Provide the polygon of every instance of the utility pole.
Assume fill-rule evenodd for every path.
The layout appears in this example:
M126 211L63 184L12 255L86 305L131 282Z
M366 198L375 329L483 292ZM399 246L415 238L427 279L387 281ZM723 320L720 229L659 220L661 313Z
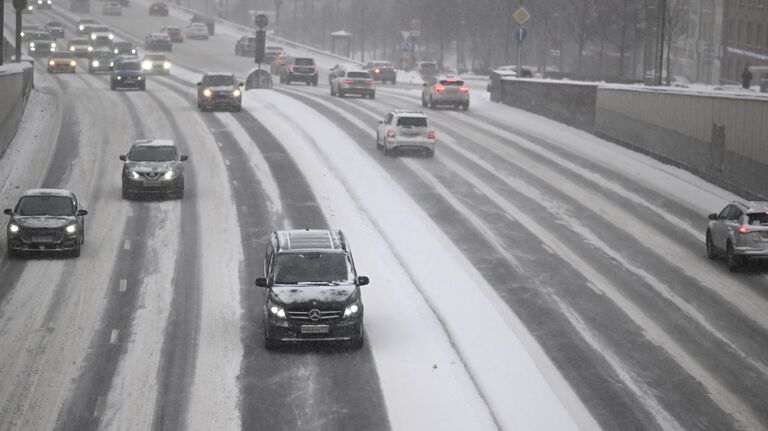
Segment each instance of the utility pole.
M4 54L5 41L4 37L0 37L0 66L3 66ZM0 24L4 26L4 13L5 1L0 2Z
M660 15L659 41L658 58L656 66L656 75L655 84L659 86L663 85L663 77L662 79L664 60L664 49L666 33L667 0L660 0L659 17Z
M22 14L23 10L27 8L27 0L13 0L13 5L15 9L16 14L15 19L15 50L16 62L19 63L21 62L21 48L22 42L21 38L22 20Z

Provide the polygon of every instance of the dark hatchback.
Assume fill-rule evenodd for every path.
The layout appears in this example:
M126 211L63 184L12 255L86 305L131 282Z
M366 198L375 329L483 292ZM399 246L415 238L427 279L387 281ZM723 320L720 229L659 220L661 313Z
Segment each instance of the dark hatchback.
M146 79L138 58L132 57L130 58L116 58L113 62L113 68L110 83L110 90L116 90L122 88L132 88L143 91L146 90Z
M313 58L289 57L281 70L280 82L290 85L291 83L296 81L317 86L318 82L319 70Z
M121 155L120 158L124 163L122 174L122 199L129 199L138 195L151 196L166 196L181 199L184 194L184 171L183 162L188 160L188 156L180 154L173 141L160 139L137 140L126 155Z
M76 197L72 192L61 189L32 189L24 193L14 209L5 209L4 213L11 216L7 229L7 249L10 257L20 256L24 253L39 252L50 252L67 253L76 257L80 255L80 251L85 237L85 224L84 217L88 211L81 209Z
M360 349L364 343L363 320L363 308L360 287L369 283L368 277L358 276L347 240L340 230L307 230L276 231L272 234L266 250L264 269L265 277L256 279L256 285L268 289L263 311L266 349L271 349L290 342L343 342Z
M205 73L200 82L197 83L197 101L198 107L201 111L205 111L218 108L223 108L230 109L237 112L241 110L242 102L242 94L239 87L243 85L238 82L234 74L217 72L215 73Z

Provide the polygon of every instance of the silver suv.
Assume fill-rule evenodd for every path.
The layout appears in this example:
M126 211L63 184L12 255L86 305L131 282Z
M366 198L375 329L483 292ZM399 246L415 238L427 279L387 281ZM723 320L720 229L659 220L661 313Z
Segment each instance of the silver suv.
M422 106L434 109L439 106L449 106L457 109L462 107L465 111L469 109L470 99L470 89L465 85L463 80L453 76L440 76L438 77L430 77L425 80L422 92Z
M423 112L397 109L389 112L383 121L379 121L377 129L377 149L383 149L386 156L400 150L413 150L425 152L428 157L433 157L435 153L436 133L429 127L428 118Z
M286 342L329 341L341 341L350 343L353 348L361 348L363 344L363 308L360 287L369 283L368 277L358 276L347 240L341 230L296 230L276 231L271 235L266 251L264 265L264 277L256 279L255 285L268 289L264 308L265 348L272 349Z
M744 202L734 201L723 209L719 214L709 214L709 222L706 233L706 244L707 256L711 259L715 259L721 255L726 256L729 271L737 271L751 258L763 258L768 257L768 202Z

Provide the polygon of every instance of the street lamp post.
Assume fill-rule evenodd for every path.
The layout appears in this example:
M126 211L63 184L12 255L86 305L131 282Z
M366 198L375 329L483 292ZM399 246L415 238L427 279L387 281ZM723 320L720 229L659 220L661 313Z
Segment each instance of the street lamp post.
M4 54L5 41L4 37L0 37L0 66L3 66ZM5 2L3 1L0 5L0 24L4 25L4 12Z
M13 0L13 5L15 9L16 14L15 19L15 49L16 63L21 62L21 46L22 42L21 38L22 18L22 14L23 10L27 8L27 0Z
M663 85L663 78L662 78L664 66L664 56L666 24L667 6L667 0L660 0L660 6L659 10L660 18L659 41L659 48L657 53L658 57L656 68L656 75L655 84L659 86Z

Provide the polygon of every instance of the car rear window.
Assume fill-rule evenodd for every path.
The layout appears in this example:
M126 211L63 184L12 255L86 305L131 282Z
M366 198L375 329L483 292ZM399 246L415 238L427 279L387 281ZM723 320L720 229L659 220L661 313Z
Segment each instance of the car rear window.
M751 213L749 214L748 215L748 223L751 225L768 225L768 214L764 213Z
M315 61L311 58L296 58L295 61L295 65L302 66L313 66Z
M443 80L439 81L441 85L448 86L463 86L464 84L465 83L461 80L451 79L445 79L447 80Z
M366 72L348 72L347 77L351 78L355 78L370 79L370 74Z
M406 127L427 127L427 119L424 117L399 117L397 121L397 126Z

